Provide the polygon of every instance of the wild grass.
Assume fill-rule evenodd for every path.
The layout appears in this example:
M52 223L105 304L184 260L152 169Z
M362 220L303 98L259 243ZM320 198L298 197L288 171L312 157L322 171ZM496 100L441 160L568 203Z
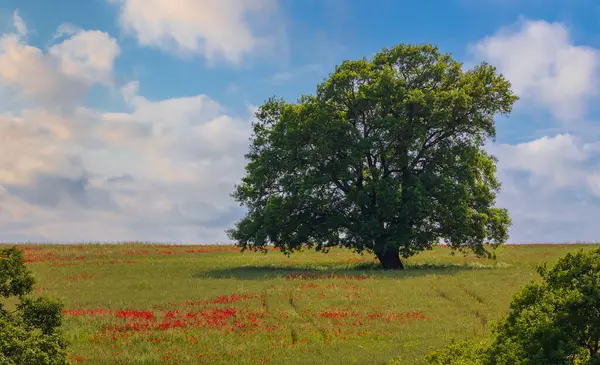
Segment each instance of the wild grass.
M567 252L592 245L512 245L501 248L495 260L450 255L448 248L440 247L406 260L407 271L386 272L369 256L363 256L339 249L326 254L307 251L287 257L278 252L260 253L240 252L233 246L173 246L136 244L20 245L37 280L36 293L60 299L65 305L64 333L70 342L69 351L72 363L91 364L387 364L390 359L398 359L403 364L420 364L427 353L454 338L486 337L491 324L505 313L512 295L535 276L535 267L544 262L552 262Z

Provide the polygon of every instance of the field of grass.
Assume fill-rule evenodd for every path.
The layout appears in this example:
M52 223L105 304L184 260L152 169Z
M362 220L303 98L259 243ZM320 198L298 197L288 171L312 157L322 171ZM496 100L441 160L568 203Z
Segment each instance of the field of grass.
M450 255L450 250L441 246L407 260L407 270L400 272L384 272L370 256L363 256L344 250L332 250L329 254L305 252L288 257L273 251L265 255L253 252L240 253L234 246L184 246L122 244L118 245L36 245L20 246L37 280L35 293L59 299L64 303L64 329L72 362L84 364L387 364L390 359L400 359L401 364L420 364L427 353L454 338L487 336L491 323L504 314L512 295L535 276L535 266L544 262L552 262L566 253L580 248L589 249L593 245L511 245L499 249L497 261Z

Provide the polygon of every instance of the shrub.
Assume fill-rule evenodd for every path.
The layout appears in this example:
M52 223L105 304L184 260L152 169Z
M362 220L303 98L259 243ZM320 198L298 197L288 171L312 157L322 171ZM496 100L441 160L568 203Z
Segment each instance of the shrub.
M8 311L0 300L0 365L62 365L67 364L66 342L58 331L61 324L62 317L61 313L62 307L60 303L46 298L33 298L29 296L33 290L34 279L32 274L25 266L22 254L17 248L0 249L0 298L17 297L18 302L14 311Z
M600 248L586 252L582 250L568 254L559 260L550 270L545 265L538 268L538 272L542 278L541 282L531 282L513 297L507 316L495 326L490 346L480 347L472 342L452 342L444 348L429 355L426 362L431 365L446 364L517 365L564 365L568 364L587 365L600 365Z
M503 364L600 364L600 248L586 252L581 250L575 253L571 253L562 258L549 270L544 266L538 268L538 272L543 279L541 283L531 283L515 296L511 304L509 314L496 330L496 338L489 350L490 364L498 365Z

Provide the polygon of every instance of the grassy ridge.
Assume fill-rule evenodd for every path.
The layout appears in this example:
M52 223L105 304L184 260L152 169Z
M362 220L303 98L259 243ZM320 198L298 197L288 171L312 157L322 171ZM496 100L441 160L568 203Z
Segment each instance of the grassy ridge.
M496 261L451 255L448 249L440 247L407 260L408 271L384 273L373 259L339 249L326 254L308 251L287 257L275 251L266 255L250 252L240 253L233 246L181 246L122 244L118 245L23 245L29 267L37 277L36 293L61 299L65 305L65 332L71 344L69 350L72 362L84 364L126 363L131 364L354 364L386 364L390 359L400 357L402 363L419 364L432 347L439 347L451 339L487 335L490 324L505 312L512 294L535 276L535 266L543 262L552 262L567 252L593 245L527 245L502 247Z

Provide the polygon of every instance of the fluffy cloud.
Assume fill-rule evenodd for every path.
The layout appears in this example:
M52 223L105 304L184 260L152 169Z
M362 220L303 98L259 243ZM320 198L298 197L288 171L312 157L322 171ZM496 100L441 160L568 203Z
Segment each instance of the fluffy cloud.
M600 227L592 221L600 214L600 150L600 144L586 142L570 134L560 134L553 137L544 137L533 141L515 145L503 144L488 146L488 150L499 158L499 176L504 186L498 198L498 204L509 209L514 225L511 231L511 241L559 242L592 241L600 235Z
M213 242L225 239L224 229L243 213L229 198L229 194L241 175L250 131L248 118L234 118L217 102L205 94L154 101L140 95L137 82L128 83L120 89L128 110L113 112L94 110L82 105L82 95L94 85L110 86L115 61L120 51L115 39L103 32L83 30L73 26L62 26L55 34L54 40L63 39L45 50L29 45L20 33L4 34L0 40L0 86L23 103L0 106L0 110L12 110L0 114L0 131L3 152L0 156L0 229L3 233L2 239L63 241L92 240L141 240L183 242Z
M62 105L78 97L82 93L84 85L58 71L58 61L53 57L43 53L40 49L24 44L17 34L8 34L0 37L0 80L3 86L17 92L20 97L27 98L39 103L50 104L60 103Z
M19 12L15 11L13 14L13 23L17 34L21 36L26 36L28 32L27 26L26 25L23 19L19 16Z
M131 113L103 113L102 118L104 122L97 127L97 133L110 143L112 149L125 148L134 148L143 153L143 158L149 161L147 170L138 172L139 174L157 181L187 181L202 184L206 183L206 188L210 188L212 183L218 184L220 179L231 181L239 176L244 162L242 157L248 145L248 138L250 134L250 126L247 120L230 117L220 104L206 95L168 99L154 102L137 95L137 87L135 83L125 85L122 90L125 98L133 109ZM201 181L203 176L211 176L205 182ZM140 166L130 166L133 170Z
M594 168L600 167L600 161L596 162L600 154L600 143L585 143L575 136L570 134L559 134L553 137L546 136L536 140L515 145L502 144L490 146L491 152L500 157L502 169L508 170L532 173L532 178L538 179L532 183L555 188L570 187L580 185L586 185Z
M497 67L511 82L515 93L524 99L534 102L543 107L547 108L559 119L566 121L573 121L585 116L587 104L593 96L597 95L598 87L598 72L600 64L600 51L589 47L574 45L569 36L569 30L563 23L551 23L544 21L535 21L522 19L514 25L503 28L495 34L475 44L471 50L477 57L488 61Z
M500 171L500 177L503 183L503 191L498 197L498 204L509 209L513 224L510 230L510 242L517 243L530 243L534 242L549 243L597 242L600 235L600 228L597 223L597 218L600 214L600 201L597 194L592 194L584 189L575 188L545 189L529 182L530 174L523 175L508 171Z
M103 32L79 30L60 43L54 44L45 52L38 48L28 45L22 34L28 28L15 11L14 19L15 27L18 32L5 34L0 38L0 81L1 85L12 90L15 94L38 105L42 104L46 106L53 105L65 106L78 102L82 94L94 83L111 84L112 78L114 61L120 51L115 39Z
M22 110L20 116L0 115L0 135L2 150L0 157L0 184L26 184L32 181L36 175L52 173L59 171L62 176L74 177L81 174L82 168L76 157L72 152L69 143L74 129L70 125L70 120L42 109L36 110Z
M210 63L221 58L232 63L239 63L244 55L273 47L277 36L260 31L261 27L274 25L277 9L275 0L206 0L202 1L190 0L108 0L120 5L120 18L123 28L137 38L140 44L190 54L202 53ZM252 14L254 23L249 20Z
M65 75L74 79L83 81L88 84L97 83L104 83L108 84L112 83L112 74L114 61L119 54L120 50L115 40L106 33L99 31L80 31L72 34L71 37L59 44L52 46L49 50L49 54L53 56L58 60L60 70Z
M86 122L81 119L78 104L88 88L97 83L108 83L112 77L113 63L119 52L119 48L115 40L106 33L80 30L61 42L53 45L45 52L40 49L27 44L21 33L27 26L15 11L14 22L18 33L8 33L0 36L0 88L6 89L21 107L9 114L0 115L0 127L3 153L0 157L0 183L17 184L30 182L38 174L50 174L58 172L63 176L71 178L80 175L83 170L76 149L76 142L86 142ZM10 105L2 105L7 110Z

